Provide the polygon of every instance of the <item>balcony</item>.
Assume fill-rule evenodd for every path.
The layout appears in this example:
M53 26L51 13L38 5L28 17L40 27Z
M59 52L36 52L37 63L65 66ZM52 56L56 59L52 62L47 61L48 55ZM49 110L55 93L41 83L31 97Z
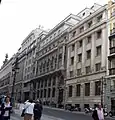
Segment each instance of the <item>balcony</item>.
M110 54L111 54L115 53L115 46L113 47L111 47L110 50Z
M110 68L109 71L109 75L115 75L115 68Z

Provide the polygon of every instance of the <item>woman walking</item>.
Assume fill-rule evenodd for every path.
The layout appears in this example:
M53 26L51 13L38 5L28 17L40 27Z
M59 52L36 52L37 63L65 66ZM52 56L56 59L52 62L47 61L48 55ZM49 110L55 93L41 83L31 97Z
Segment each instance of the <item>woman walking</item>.
M5 99L5 102L1 105L2 119L5 120L10 120L10 114L12 109L12 105L10 101L10 97L8 95Z

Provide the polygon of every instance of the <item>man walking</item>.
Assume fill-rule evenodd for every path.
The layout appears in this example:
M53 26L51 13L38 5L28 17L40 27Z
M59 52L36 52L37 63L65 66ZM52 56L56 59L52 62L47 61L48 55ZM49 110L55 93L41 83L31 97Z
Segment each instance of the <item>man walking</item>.
M42 112L43 108L40 100L37 100L34 106L34 120L40 120L42 115Z
M98 106L94 111L92 115L93 119L96 120L104 120L104 114L103 109L100 103L99 102Z

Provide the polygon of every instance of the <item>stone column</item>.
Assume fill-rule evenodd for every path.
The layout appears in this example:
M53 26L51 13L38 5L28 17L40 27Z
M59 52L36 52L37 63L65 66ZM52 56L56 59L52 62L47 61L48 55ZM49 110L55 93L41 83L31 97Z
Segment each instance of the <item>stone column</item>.
M82 43L82 69L81 71L84 75L85 73L85 65L86 57L86 53L85 40L83 40Z
M107 51L106 43L107 39L107 37L106 33L107 35L106 30L104 27L102 30L102 37L101 41L102 41L101 54L101 67L104 68L105 68L107 56L106 50Z
M92 81L90 83L90 96L92 96L92 98L95 94L95 83L96 82Z
M64 69L64 64L65 52L65 45L63 45L63 49L62 58L62 66Z
M77 71L77 60L78 62L77 55L77 42L76 41L75 46L74 59L74 74L76 77Z
M85 84L83 83L81 83L81 102L82 100L81 104L82 103L80 107L81 107L82 111L84 109L84 105L85 101L84 103L85 99L84 101L85 95Z
M68 47L68 48L67 52L68 50L67 55L68 53L67 58L67 79L69 76L69 72L70 60L70 47Z
M95 42L96 34L94 32L92 35L91 48L91 71L93 72L95 68L95 50L96 52L95 47Z

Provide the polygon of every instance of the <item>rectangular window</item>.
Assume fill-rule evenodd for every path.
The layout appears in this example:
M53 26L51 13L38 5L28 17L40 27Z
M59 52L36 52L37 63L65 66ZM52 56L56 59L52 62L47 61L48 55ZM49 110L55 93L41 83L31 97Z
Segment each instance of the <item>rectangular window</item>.
M101 81L96 81L95 84L95 95L100 95L101 91Z
M92 39L91 35L87 37L87 44L91 43L91 39Z
M102 13L101 15L97 17L97 22L100 22L102 19Z
M88 24L89 29L92 25L92 21L91 20Z
M55 88L53 88L52 95L52 97L55 97Z
M76 96L80 96L80 86L82 85L79 84L77 85L76 86Z
M79 69L77 69L77 76L80 76L81 74L81 68Z
M73 71L70 71L70 77L73 77Z
M75 64L74 63L74 57L71 57L71 65Z
M73 87L71 86L69 86L69 97L72 97L72 93Z
M84 27L83 25L80 29L80 33L82 33L84 31Z
M49 89L48 87L48 97L50 97L51 91L50 87Z
M90 96L90 83L85 83L85 96Z
M79 48L82 47L82 40L81 40L78 42L78 46Z
M72 37L75 37L76 31L75 31L72 33Z
M44 89L44 98L46 98L46 89Z
M99 47L96 47L96 56L100 56L101 54L101 46L97 46Z
M75 48L75 44L74 43L71 47L71 49L73 52Z
M87 66L86 69L86 74L89 74L91 71L90 66Z
M97 63L96 65L95 63L95 67L96 71L100 71L101 67L101 63Z
M81 62L82 60L82 54L78 54L78 62Z
M102 35L102 30L98 30L100 31L97 31L97 39L100 39Z
M88 50L87 53L87 59L90 59L91 57L91 50Z

